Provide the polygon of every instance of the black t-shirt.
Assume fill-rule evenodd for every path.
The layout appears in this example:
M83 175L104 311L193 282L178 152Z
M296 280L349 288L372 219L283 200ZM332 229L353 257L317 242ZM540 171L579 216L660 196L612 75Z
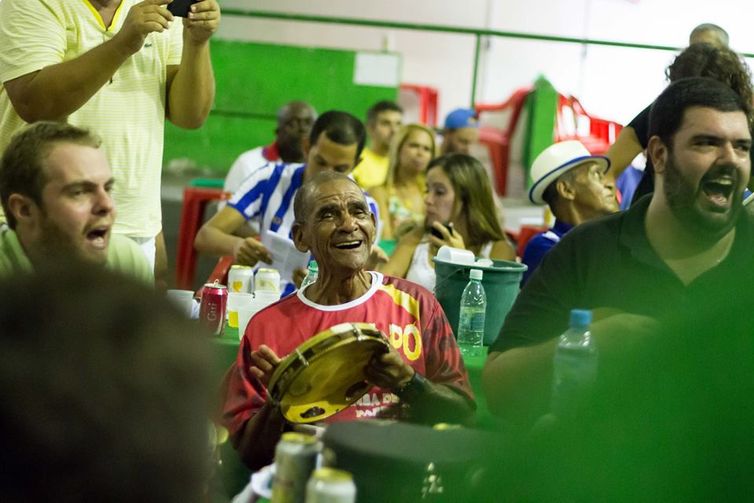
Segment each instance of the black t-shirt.
M649 118L652 105L650 104L637 115L627 126L632 127L643 150L647 149L649 138ZM633 195L632 204L634 204L643 196L654 191L654 169L651 160L647 155L646 166L643 175Z
M713 301L718 302L730 294L731 284L754 284L754 222L749 214L742 210L736 229L735 241L727 257L717 266L705 272L688 285L684 285L671 269L659 258L650 245L644 229L644 221L651 197L645 197L628 210L579 225L566 235L548 254L520 293L505 321L499 336L489 351L503 351L517 347L533 345L555 338L567 329L571 309L613 308L624 312L643 315L662 320L669 314L692 313Z
M649 137L649 118L652 104L650 104L637 115L627 126L633 128L640 143L643 149L647 148Z

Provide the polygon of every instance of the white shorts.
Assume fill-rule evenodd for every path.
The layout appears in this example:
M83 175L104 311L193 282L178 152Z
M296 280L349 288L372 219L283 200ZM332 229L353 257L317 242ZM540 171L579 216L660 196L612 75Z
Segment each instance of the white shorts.
M153 271L155 266L156 248L156 237L146 238L147 237L142 237L126 236L139 245L147 260L150 266Z

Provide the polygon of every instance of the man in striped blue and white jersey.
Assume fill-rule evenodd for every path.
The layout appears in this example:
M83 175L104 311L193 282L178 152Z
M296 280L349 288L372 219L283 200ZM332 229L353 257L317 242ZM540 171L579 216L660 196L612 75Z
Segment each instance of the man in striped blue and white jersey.
M290 232L294 220L293 209L293 197L305 180L320 172L328 170L349 174L358 163L365 143L365 129L360 120L348 113L340 111L328 111L319 117L314 124L309 137L304 139L305 164L268 163L251 173L232 196L227 205L202 226L195 239L194 245L199 252L219 256L229 255L234 257L235 263L254 266L261 262L278 265L281 275L281 291L284 296L293 291L303 278L308 257L295 250ZM241 237L233 234L248 220L256 220L260 229L260 237ZM370 208L379 221L377 204L367 196ZM376 246L373 255L377 261L384 255ZM286 247L286 239L291 246Z

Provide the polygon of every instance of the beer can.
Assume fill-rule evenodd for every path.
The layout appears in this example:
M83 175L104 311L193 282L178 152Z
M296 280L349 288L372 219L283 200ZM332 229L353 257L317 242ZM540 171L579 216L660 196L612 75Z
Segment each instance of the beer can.
M232 265L228 274L228 288L229 292L244 293L252 293L252 288L253 270L250 266L236 265Z
M315 467L320 445L316 437L296 432L288 432L283 434L275 449L275 474L272 487L272 503L304 503L307 481Z
M346 471L333 468L320 468L314 471L307 484L306 497L305 503L355 503L356 499L356 487L350 473Z
M216 280L214 283L208 283L203 286L202 291L200 307L200 323L207 327L212 335L219 337L222 333L223 327L226 317L226 312L228 295L227 288Z
M276 269L268 268L260 268L256 273L254 281L254 292L261 291L270 291L280 294L280 274Z

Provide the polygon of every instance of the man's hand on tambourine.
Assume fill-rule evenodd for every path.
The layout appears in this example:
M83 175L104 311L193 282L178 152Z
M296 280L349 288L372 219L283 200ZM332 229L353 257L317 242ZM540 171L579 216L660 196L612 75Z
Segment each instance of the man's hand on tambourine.
M365 375L370 382L382 388L389 389L398 389L402 387L411 380L415 370L405 362L394 347L390 346L387 352L374 355L365 369Z
M272 349L263 344L256 350L251 352L251 358L252 364L249 368L250 373L257 378L266 387L271 377L281 360Z

